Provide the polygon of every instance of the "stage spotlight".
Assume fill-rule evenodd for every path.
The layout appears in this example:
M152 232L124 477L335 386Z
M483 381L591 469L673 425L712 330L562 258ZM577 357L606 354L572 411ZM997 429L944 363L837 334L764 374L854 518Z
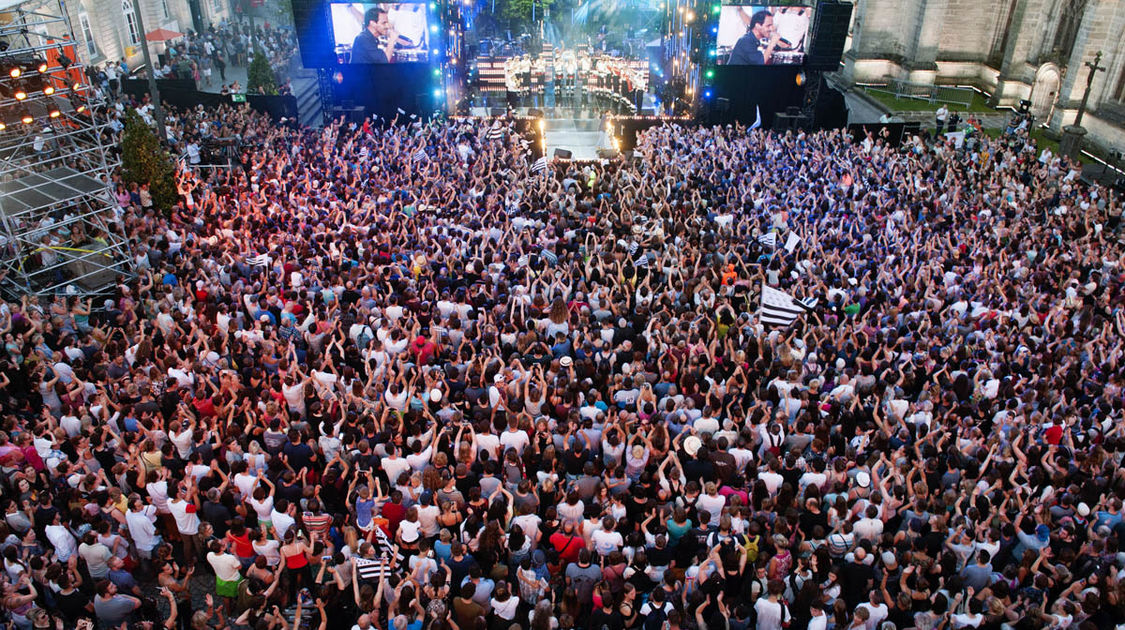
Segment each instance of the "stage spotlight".
M49 117L53 119L61 116L61 112L57 106L52 106L49 110Z
M439 26L435 24L431 26L431 32L436 34L439 30Z
M0 121L0 131L4 131L6 128L6 124L2 121Z
M333 75L333 80L338 84L342 84L344 79L342 72L338 71Z
M43 93L48 96L50 96L54 94L56 90L55 89L52 85L48 85L43 88Z
M687 12L686 21L689 23L693 22L695 18L695 16L694 11L689 11Z
M46 73L48 69L48 63L44 60L37 60L36 71L39 73Z
M25 124L29 125L33 123L34 119L30 113L25 109L24 109L21 115L21 121Z
M434 76L441 76L441 71L439 68L435 68L433 71Z
M8 41L0 41L0 52L4 52L5 51L9 48L10 44Z
M27 98L27 94L26 89L22 85L17 87L14 96L17 101L22 101Z
M440 98L444 92L440 89L435 89L434 92L434 97L436 98Z
M18 66L14 66L10 69L9 74L11 78L18 78L22 75L22 70Z
M806 76L804 72L798 72L795 78L796 85L800 87L804 85L806 81Z
M710 99L712 95L712 91L707 89L704 93L704 98L706 99Z
M71 59L60 49L58 57L58 61L61 66L65 71L67 69L75 62Z
M709 79L714 77L714 70L708 69L705 73L705 77Z

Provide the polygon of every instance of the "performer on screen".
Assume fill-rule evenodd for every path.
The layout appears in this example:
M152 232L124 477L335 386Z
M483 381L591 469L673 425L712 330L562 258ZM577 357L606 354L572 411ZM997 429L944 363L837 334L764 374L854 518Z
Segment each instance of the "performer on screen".
M351 59L351 64L384 64L389 63L393 60L395 48L398 42L398 33L391 24L386 10L378 7L372 7L365 12L363 18L364 28L354 41L352 46ZM387 45L380 45L379 38L386 38Z
M753 14L750 18L747 32L737 41L728 60L728 65L768 65L771 61L774 50L779 46L780 38L774 25L773 15L767 10L762 10Z

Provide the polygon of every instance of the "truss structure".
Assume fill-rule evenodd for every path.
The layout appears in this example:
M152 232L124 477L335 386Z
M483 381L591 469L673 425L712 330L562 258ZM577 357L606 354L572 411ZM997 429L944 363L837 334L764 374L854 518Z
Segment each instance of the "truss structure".
M112 141L104 99L89 84L77 51L78 43L62 0L0 1L0 138L0 288L11 297L23 294L96 294L112 289L119 275L130 275L132 261L117 213L119 206L110 187L111 174L120 162L108 149Z

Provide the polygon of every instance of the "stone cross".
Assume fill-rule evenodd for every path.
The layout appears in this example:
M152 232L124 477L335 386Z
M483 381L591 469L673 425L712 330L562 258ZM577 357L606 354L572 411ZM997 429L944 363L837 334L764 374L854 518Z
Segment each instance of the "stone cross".
M1077 127L1081 126L1081 122L1085 112L1094 76L1097 71L1103 71L1107 68L1100 65L1100 60L1102 56L1102 52L1097 50L1093 62L1086 62L1085 64L1090 70L1087 79L1087 84L1073 125Z

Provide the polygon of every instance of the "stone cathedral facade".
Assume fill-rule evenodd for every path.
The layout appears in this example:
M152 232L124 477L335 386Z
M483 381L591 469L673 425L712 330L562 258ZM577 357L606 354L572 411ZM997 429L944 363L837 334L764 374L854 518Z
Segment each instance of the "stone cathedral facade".
M1103 71L1096 72L1083 124L1090 132L1089 139L1107 148L1125 150L1125 0L855 0L849 46L844 56L844 78L853 83L879 83L891 78L915 82L974 86L992 95L993 105L1014 107L1025 98L1038 122L1048 122L1056 130L1074 121L1091 70L1085 65L1101 50Z

